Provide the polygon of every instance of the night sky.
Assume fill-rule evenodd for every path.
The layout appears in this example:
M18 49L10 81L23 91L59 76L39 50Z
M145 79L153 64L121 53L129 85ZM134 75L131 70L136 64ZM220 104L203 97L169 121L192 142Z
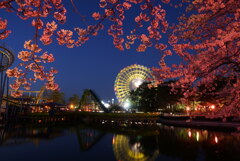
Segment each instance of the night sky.
M91 39L84 45L80 47L70 48L63 46L59 46L56 41L48 46L39 45L44 51L48 51L48 53L53 53L55 57L55 62L48 65L55 67L59 72L56 76L56 81L60 86L61 92L65 93L66 100L75 93L81 96L84 89L91 89L103 100L108 100L115 97L114 88L114 82L118 73L119 73L121 69L133 64L138 64L146 66L150 68L153 67L158 67L158 62L160 58L159 52L152 48L147 49L146 52L136 52L135 48L130 50L120 51L113 46L112 41L112 37L108 35L106 27L108 26L109 22L105 22L105 29L100 31L98 36L89 38ZM11 67L12 68L20 62L17 58L18 51L24 50L23 47L24 41L33 39L34 35L34 29L31 25L31 20L23 21L13 13L8 13L1 9L1 18L8 19L8 29L13 30L9 37L1 42L6 44L14 53L16 59L14 63ZM84 1L74 1L80 13L86 17L86 22L89 24L94 24L93 18L91 18L91 13L98 11L102 13L98 6L98 0ZM59 26L59 28L69 29L73 30L74 27L86 27L85 22L83 22L80 16L73 12L73 8L70 2L64 2L68 11L66 24ZM170 22L173 22L176 18L177 9L173 8L168 8L167 17ZM127 15L125 22L127 26L135 25L131 16L135 11L133 8ZM43 85L43 81L33 85L31 90L38 90ZM167 59L169 64L179 62L175 55L172 57ZM160 41L166 43L168 39L164 38ZM127 27L126 30L131 29Z

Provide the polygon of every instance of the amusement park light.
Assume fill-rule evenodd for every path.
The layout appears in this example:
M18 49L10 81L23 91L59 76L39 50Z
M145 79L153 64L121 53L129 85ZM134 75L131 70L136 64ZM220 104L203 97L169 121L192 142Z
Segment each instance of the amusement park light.
M129 109L131 105L131 104L128 99L123 103L123 107L126 109Z
M74 105L72 103L70 106L70 109L74 109Z
M106 103L103 105L107 108L111 107L110 106L110 104Z
M197 132L196 135L196 140L199 141L199 132Z
M112 98L112 104L114 104L114 98Z
M218 137L216 135L214 139L215 143L218 143Z
M191 132L191 131L188 131L188 135L190 139L192 135Z
M211 105L210 107L212 111L213 110L215 109L215 105Z
M141 79L134 79L133 82L134 87L137 88L143 83L143 80Z
M103 101L100 102L107 108L111 107L110 106L110 104L106 103Z

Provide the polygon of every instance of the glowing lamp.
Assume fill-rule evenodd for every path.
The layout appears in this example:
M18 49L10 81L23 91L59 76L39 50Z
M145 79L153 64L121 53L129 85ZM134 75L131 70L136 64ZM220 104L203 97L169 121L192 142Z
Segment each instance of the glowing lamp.
M217 145L218 142L218 138L219 137L215 136L214 140Z
M213 110L216 108L214 107L216 106L212 105L209 107Z
M74 107L73 103L72 105L71 103L70 108L73 109Z
M191 131L188 131L188 135L190 139L192 135L191 132Z
M123 107L126 109L130 108L131 104L128 99L124 102Z

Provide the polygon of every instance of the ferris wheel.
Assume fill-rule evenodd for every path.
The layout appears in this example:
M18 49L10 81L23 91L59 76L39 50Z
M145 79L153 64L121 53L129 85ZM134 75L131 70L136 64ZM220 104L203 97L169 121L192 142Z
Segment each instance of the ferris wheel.
M115 93L117 97L119 102L122 103L127 100L127 96L129 95L130 91L135 89L139 87L143 82L148 81L155 82L155 78L151 70L148 68L144 66L136 64L133 65L129 66L128 66L120 71L116 78L114 86Z
M14 61L14 55L9 50L2 46L0 46L0 72L2 72L6 70L11 66Z
M3 106L2 105L3 101L3 97L5 93L5 87L8 87L9 86L9 78L8 78L6 73L4 72L13 64L14 60L14 56L11 51L6 48L2 46L0 46L0 75L1 79L0 84L0 110ZM8 100L6 101L6 105L5 107L9 106L8 105ZM8 97L8 88L7 89L7 99Z

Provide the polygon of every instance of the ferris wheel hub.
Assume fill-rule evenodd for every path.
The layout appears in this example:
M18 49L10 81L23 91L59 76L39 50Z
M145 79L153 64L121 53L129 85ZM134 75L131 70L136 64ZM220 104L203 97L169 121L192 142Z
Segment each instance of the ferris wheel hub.
M135 78L137 79L133 79L132 82L132 83L134 87L134 89L138 88L144 81L144 80L140 78Z

